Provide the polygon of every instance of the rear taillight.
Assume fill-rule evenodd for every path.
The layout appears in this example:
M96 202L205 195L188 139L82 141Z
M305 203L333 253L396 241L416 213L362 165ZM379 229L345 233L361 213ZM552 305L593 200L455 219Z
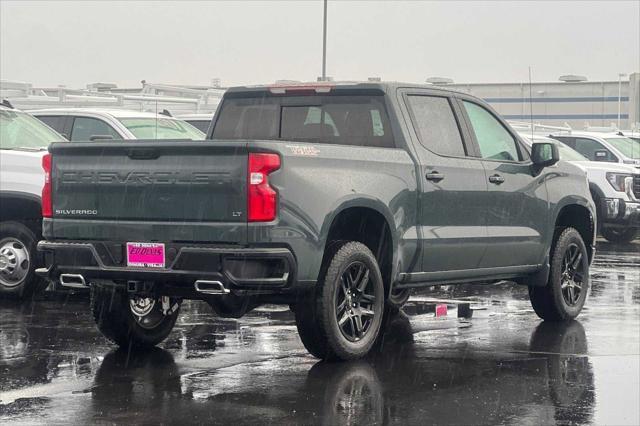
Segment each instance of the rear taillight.
M42 191L42 197L41 201L42 205L42 216L46 218L52 218L52 200L51 195L52 191L51 172L51 165L52 161L51 154L47 154L42 157L42 167L44 171L44 185Z
M280 168L280 158L278 154L264 153L249 153L248 166L248 221L253 222L262 222L271 221L276 218L277 202L277 193L269 184L268 179L268 175L272 172Z

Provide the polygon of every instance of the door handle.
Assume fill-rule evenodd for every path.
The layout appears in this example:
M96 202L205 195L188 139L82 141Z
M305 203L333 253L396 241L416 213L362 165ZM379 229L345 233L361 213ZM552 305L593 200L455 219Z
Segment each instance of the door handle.
M506 179L498 174L495 174L491 176L490 175L489 180L490 182L498 185L502 184L505 180Z
M433 171L426 174L426 179L431 181L438 182L444 179L444 175L436 171Z

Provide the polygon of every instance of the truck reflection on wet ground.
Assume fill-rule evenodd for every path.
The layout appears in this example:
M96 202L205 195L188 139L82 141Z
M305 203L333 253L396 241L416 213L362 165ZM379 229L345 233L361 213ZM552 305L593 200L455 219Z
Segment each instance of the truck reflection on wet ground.
M307 354L299 341L291 312L281 307L266 306L239 320L214 318L206 303L186 302L176 329L162 347L146 352L117 351L96 332L84 296L62 296L21 305L2 302L0 312L0 423L39 422L86 424L96 422L135 423L162 423L395 424L557 424L639 424L640 414L637 401L640 396L640 245L634 244L624 248L600 247L592 269L592 289L586 308L578 320L567 323L541 323L531 310L525 288L509 285L441 287L415 296L405 310L391 321L375 350L367 359L346 363L322 363ZM432 310L422 299L468 300L474 309L472 318L456 318L455 306L450 304L447 317L436 319Z

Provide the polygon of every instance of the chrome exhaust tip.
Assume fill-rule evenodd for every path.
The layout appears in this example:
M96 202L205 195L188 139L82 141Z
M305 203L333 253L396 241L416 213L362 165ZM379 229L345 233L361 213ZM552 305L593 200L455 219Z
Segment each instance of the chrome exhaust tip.
M74 288L86 288L87 285L83 276L79 274L61 274L59 279L60 283L63 287Z
M224 285L220 281L198 280L194 283L195 290L200 293L214 295L220 295L229 294L230 290L224 287Z

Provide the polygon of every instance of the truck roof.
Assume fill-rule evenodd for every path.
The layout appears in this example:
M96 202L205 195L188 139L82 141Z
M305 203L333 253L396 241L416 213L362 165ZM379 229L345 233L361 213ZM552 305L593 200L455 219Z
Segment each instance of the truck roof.
M174 117L181 120L211 120L214 115L213 111L210 113L201 113L185 114L181 114Z
M273 93L280 93L280 91L290 90L294 91L299 90L315 90L319 93L330 90L340 91L341 90L349 91L354 90L373 90L385 92L391 92L399 88L416 88L427 89L451 93L466 94L465 92L431 84L424 84L397 82L385 82L341 81L331 82L299 82L279 84L270 84L239 86L231 87L225 92L231 94L238 93L271 91Z
M626 138L628 135L621 135L618 131L612 132L583 131L570 130L572 131L566 131L554 132L550 133L555 136L585 136L599 138Z

